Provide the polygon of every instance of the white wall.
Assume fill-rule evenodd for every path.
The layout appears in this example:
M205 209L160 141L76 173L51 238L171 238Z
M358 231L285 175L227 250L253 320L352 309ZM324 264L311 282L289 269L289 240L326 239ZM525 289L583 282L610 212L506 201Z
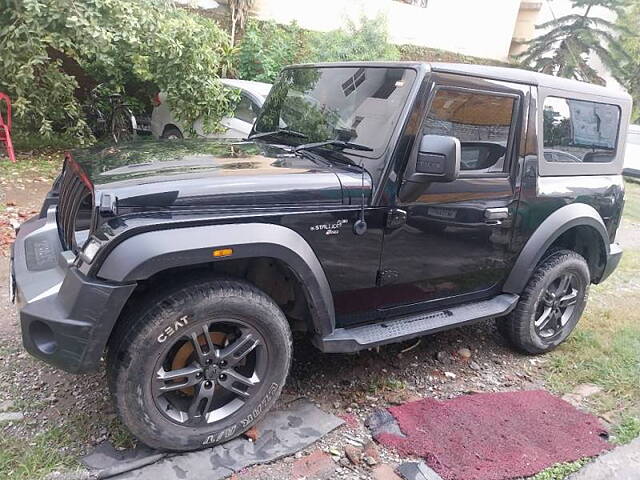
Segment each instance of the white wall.
M255 14L260 18L286 24L296 21L301 27L312 30L325 31L340 28L347 19L357 20L363 14L369 17L373 17L380 13L386 15L389 26L390 39L393 43L402 44L406 43L451 51L463 54L500 60L507 60L512 37L521 0L430 0L426 9L390 0L256 0Z

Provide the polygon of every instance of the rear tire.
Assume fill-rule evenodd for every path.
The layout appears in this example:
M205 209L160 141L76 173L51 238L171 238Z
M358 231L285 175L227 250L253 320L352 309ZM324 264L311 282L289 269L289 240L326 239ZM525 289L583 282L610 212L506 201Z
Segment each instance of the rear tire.
M181 132L178 128L174 127L166 127L162 134L161 139L172 140L178 140L183 138L183 136Z
M561 250L551 254L539 264L526 286L514 311L504 319L499 319L498 328L518 350L530 354L541 354L552 350L566 340L575 327L583 312L587 301L590 282L590 273L586 260L580 255L570 250Z
M271 298L250 284L234 280L204 280L150 297L125 317L111 339L107 359L109 386L116 409L123 422L140 441L157 450L187 451L217 444L238 436L262 418L278 398L288 373L292 354L291 335L286 317Z

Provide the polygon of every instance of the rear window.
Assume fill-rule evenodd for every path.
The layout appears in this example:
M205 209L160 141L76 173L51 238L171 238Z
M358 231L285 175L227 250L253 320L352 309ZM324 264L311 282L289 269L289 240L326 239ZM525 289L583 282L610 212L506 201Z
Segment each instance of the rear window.
M615 105L578 100L555 97L547 97L544 102L543 117L543 133L544 157L547 162L562 163L609 163L616 157L616 147L620 118L620 108Z

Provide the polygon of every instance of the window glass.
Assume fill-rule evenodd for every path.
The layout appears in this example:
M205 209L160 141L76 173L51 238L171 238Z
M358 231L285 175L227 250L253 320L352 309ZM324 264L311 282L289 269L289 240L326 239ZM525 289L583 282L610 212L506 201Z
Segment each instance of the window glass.
M424 125L423 134L453 136L459 138L461 145L461 170L479 172L504 172L506 154L515 103L515 99L511 97L474 92L441 89L436 94Z
M548 162L579 163L610 162L615 158L616 150L616 141L620 118L620 111L618 107L613 105L555 97L547 97L544 104L543 115L543 133L544 157Z
M298 67L284 70L272 89L256 122L255 132L265 132L284 127L304 134L307 138L287 138L288 142L306 143L338 139L361 144L373 148L372 152L358 152L364 156L379 157L386 147L404 106L416 76L415 70L402 68L364 67Z
M253 124L256 118L258 112L258 108L249 98L244 95L242 95L239 102L236 107L234 117L240 120Z

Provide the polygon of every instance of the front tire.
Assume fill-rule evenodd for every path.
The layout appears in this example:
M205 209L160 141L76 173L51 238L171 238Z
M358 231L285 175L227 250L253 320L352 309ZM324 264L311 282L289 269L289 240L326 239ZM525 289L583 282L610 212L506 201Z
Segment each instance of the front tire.
M286 318L277 305L264 293L248 283L231 279L198 282L149 299L141 309L135 308L142 314L126 317L111 341L107 359L109 385L116 408L123 422L137 438L150 447L162 450L183 451L214 445L238 436L260 420L276 401L286 380L292 354L291 335Z
M583 312L587 301L590 282L590 273L586 260L580 255L570 250L560 250L545 258L534 272L523 292L515 310L504 319L500 319L500 329L517 349L527 354L541 354L552 350L566 340L575 327Z

